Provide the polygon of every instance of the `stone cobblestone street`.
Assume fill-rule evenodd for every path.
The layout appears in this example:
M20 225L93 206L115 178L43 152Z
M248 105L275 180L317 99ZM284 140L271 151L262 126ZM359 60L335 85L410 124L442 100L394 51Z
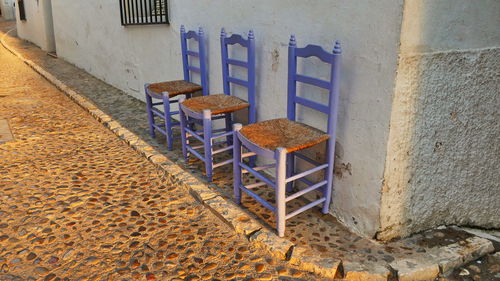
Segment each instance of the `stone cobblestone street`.
M315 258L315 263L328 266L340 261L338 276L351 280L419 280L404 278L405 270L415 272L422 266L424 271L451 269L437 279L445 281L500 280L499 241L488 247L471 234L452 226L433 229L403 239L380 243L352 232L333 217L312 209L287 221L286 238L290 263L275 258L249 241L257 231L247 232L247 237L238 234L222 220L221 212L189 192L170 175L179 173L180 177L199 179L209 192L218 195L216 202L222 202L226 211L232 200L232 166L216 169L212 184L205 181L203 162L197 160L183 161L179 141L174 141L174 151L167 151L164 137L153 138L149 135L144 103L64 60L50 56L34 44L16 37L15 30L4 36L5 32L15 27L15 23L0 19L0 38L5 47L0 46L0 281L9 280L331 280L303 270L315 270L301 264L299 269L296 257L302 255ZM116 125L122 126L166 157L178 169L168 175L142 156L114 133L96 120L89 113L55 87L49 81L67 85L93 108L98 108ZM257 226L270 233L274 231L275 222L272 213L250 197L244 196L242 209L235 206L233 210L242 211L258 221ZM271 189L257 187L256 192L273 202L274 194ZM5 48L23 57L41 76ZM494 247L495 253L486 254L480 250ZM301 203L293 200L288 207L297 208ZM336 168L337 177L342 177L343 170ZM43 71L62 82L54 82ZM443 254L451 249L455 251L452 256ZM461 261L455 263L450 257Z
M275 260L262 251L253 247L245 237L238 235L182 189L169 182L164 175L49 83L4 48L0 48L0 119L8 119L15 140L0 144L0 280L233 280L321 280L320 277L299 270L282 261Z

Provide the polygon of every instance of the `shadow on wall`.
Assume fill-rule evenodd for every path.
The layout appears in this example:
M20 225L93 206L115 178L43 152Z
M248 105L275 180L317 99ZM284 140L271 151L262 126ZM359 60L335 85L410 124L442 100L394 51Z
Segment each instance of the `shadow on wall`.
M472 3L465 1L409 1L405 2L401 39L400 57L392 112L381 208L381 229L376 238L386 240L408 235L441 225L462 225L495 228L500 227L500 222L496 213L500 206L499 188L500 176L497 171L500 161L498 138L500 131L499 115L496 106L500 101L497 75L500 39L499 32L493 29L484 29L485 22L498 22L494 12L500 10L499 2L483 0ZM477 36L487 38L478 45Z

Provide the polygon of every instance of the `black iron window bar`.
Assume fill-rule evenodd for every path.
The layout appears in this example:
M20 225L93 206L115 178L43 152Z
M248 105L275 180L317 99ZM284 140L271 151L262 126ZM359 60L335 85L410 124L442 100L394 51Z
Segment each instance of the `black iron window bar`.
M120 8L121 24L125 26L128 25L138 25L161 24L168 24L169 22L168 17L167 0L119 0Z
M26 15L25 11L24 2L23 0L18 0L17 3L17 4L19 11L19 19L23 21L27 20L26 19Z

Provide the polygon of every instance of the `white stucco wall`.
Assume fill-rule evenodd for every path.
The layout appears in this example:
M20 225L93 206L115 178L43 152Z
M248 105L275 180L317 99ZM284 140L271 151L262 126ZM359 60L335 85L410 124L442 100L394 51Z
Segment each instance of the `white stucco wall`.
M7 20L11 20L15 19L14 0L0 0L0 8L2 12L2 15L3 19Z
M499 79L500 59L500 2L495 0L423 0L405 2L401 39L401 49L392 115L381 210L381 231L377 237L384 239L406 236L412 233L441 225L454 225L477 226L485 228L499 228L500 192L500 143L498 137L500 133L500 117L498 109L500 102L500 83Z
M371 238L379 228L380 191L382 183L397 59L402 12L402 0L364 0L360 1L332 0L301 1L297 0L278 1L256 0L252 1L236 0L169 0L169 6L171 25L121 27L118 2L114 0L52 0L58 55L139 99L143 99L143 83L182 78L179 36L179 28L182 23L190 30L202 25L208 37L210 92L222 92L219 33L222 26L229 32L245 33L252 28L256 33L258 86L257 96L258 120L263 120L286 116L287 46L290 34L296 34L299 47L309 43L319 44L330 51L333 47L334 40L341 40L344 50L341 69L342 73L337 141L339 145L337 163L339 168L334 186L332 212L349 227ZM325 126L327 120L321 115L302 115L308 122L321 127ZM326 101L326 97L318 97L321 101Z
M24 3L26 17L26 21L19 20L19 11L16 6L16 19L17 33L19 37L29 41L37 45L45 51L52 52L56 50L53 25L52 16L51 0L25 0Z

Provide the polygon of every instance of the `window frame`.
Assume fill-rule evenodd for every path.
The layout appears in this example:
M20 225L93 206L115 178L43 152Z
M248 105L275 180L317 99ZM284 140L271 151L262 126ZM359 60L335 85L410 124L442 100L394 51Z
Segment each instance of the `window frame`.
M169 24L168 9L168 0L118 0L120 8L120 17L122 26L139 25L168 24Z

